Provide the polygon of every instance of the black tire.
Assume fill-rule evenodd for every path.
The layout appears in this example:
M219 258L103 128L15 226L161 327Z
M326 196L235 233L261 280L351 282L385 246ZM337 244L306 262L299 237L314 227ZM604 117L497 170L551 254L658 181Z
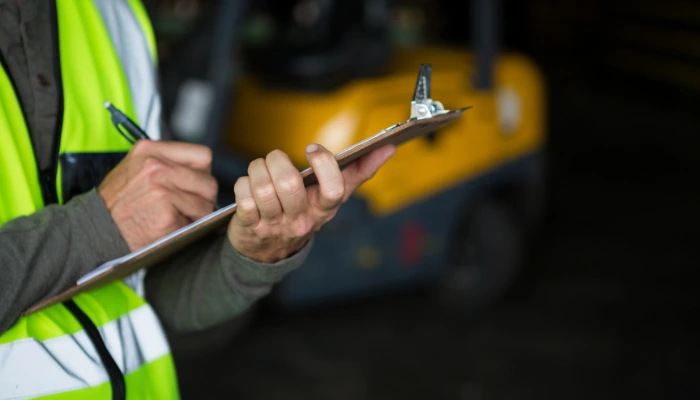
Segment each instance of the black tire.
M466 313L478 311L492 304L502 297L514 281L521 268L525 247L523 231L519 225L519 220L507 203L496 198L487 198L475 204L463 220L454 238L448 265L437 286L438 301L447 308Z

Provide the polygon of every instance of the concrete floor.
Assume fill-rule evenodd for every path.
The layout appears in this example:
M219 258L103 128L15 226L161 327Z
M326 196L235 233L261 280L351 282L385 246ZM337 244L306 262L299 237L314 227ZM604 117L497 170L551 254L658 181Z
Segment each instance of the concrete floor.
M212 357L177 359L184 398L285 399L540 399L699 398L700 331L698 290L700 199L697 186L700 116L668 91L650 93L643 85L608 81L596 83L568 75L550 81L551 95L552 177L546 222L527 269L510 294L498 304L472 318L455 318L419 292L289 316L267 310L257 315L248 329L235 341Z

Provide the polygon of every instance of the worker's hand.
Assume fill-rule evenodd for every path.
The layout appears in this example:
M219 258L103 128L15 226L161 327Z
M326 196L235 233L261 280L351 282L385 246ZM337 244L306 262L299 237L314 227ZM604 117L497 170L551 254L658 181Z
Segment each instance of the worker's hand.
M287 155L279 150L269 153L265 159L258 159L249 164L249 176L240 178L233 187L238 207L228 229L228 237L232 245L238 252L251 259L259 262L272 263L283 259L302 248L309 238L336 214L338 209L361 184L373 176L380 166L386 162L395 152L394 145L387 145L365 156L341 171L332 153L317 144L307 146L306 156L318 179L319 184L305 188L300 172L295 168Z
M215 204L218 190L217 182L211 175L212 154L207 146L176 142L139 140L127 155L107 176L98 188L98 192L103 199L113 219L131 251L135 251L176 230L212 212Z

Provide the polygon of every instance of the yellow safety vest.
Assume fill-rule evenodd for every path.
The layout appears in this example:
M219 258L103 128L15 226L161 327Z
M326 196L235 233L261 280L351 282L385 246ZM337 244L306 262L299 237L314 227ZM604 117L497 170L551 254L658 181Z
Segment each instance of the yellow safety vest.
M128 151L130 144L116 132L102 103L108 99L141 125L155 138L159 138L160 101L155 84L155 44L149 20L140 0L58 0L51 4L59 48L58 52L62 100L56 137L57 143L53 168L47 171L38 171L30 137L18 99L7 71L0 65L0 225L14 218L31 214L51 202L63 203L71 197L96 185L95 178L80 174L103 174ZM179 397L173 361L165 335L153 310L143 298L143 274L135 274L123 280L77 296L71 302L56 305L24 317L0 336L0 399L31 398L64 399L110 399L114 398L167 399Z

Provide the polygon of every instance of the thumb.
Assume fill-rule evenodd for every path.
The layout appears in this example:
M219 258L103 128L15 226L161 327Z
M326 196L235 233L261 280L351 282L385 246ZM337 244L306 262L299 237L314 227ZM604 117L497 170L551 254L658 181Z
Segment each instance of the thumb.
M368 154L360 158L352 164L344 169L343 173L346 189L346 197L350 196L354 190L358 188L363 183L372 178L378 169L390 158L396 153L396 146L389 144L375 150Z

